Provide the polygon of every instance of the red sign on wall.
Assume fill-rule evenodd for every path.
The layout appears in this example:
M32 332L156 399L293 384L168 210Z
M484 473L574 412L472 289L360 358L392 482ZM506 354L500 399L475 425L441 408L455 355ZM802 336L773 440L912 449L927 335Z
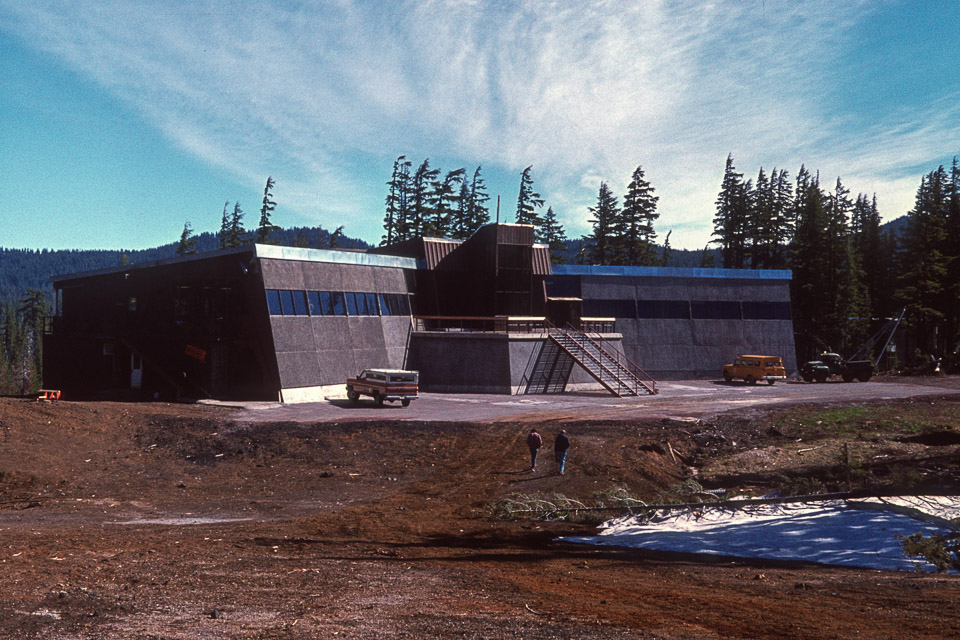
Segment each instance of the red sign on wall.
M201 362L205 362L206 355L206 351L197 347L188 344L186 347L185 354L190 357L197 359Z

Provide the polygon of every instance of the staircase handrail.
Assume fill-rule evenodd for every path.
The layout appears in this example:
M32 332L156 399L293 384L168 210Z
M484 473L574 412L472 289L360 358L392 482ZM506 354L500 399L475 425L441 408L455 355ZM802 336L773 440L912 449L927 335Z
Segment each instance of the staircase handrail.
M648 393L657 394L656 381L629 358L617 352L617 357L613 356L603 345L589 337L585 332L567 323L567 328L561 328L545 321L545 327L549 335L553 335L554 332L570 340L604 372L617 382L617 388L624 388L630 390L635 395L639 395L639 390L642 386ZM611 371L605 363L587 348L587 344L578 340L579 335L583 337L588 343L602 355L609 359L617 368L618 372ZM643 380L636 372L642 373L650 382ZM605 386L607 386L600 376L596 378ZM609 390L619 395L621 394L608 386ZM627 383L632 379L633 385ZM624 381L623 377L627 377L627 382Z
M559 342L556 334L568 339L579 348L583 355L588 357L600 370L600 375L591 371L591 374L609 390L617 395L622 395L610 387L608 383L603 380L603 373L617 381L618 390L620 387L632 390L635 395L638 391L623 383L619 376L608 368L597 356L592 353L567 330L557 327L551 325L548 329L548 335L557 342L563 350L568 352L575 360L579 357L572 353L568 347Z
M650 391L654 394L658 393L656 386L656 380L640 366L623 353L619 351L615 351L616 356L615 361L633 374L638 380L642 384ZM580 331L592 344L612 358L613 357L603 348L601 344L592 338L588 332L584 331ZM570 328L575 330L577 329L568 323L566 324ZM625 365L621 363L621 358L627 364ZM646 386L648 382L650 386Z

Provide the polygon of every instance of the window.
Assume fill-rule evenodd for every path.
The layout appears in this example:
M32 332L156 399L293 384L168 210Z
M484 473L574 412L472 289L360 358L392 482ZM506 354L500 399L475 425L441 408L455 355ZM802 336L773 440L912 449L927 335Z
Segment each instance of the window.
M397 315L390 306L388 299L389 294L384 294L380 293L382 294L377 294L379 305L381 315L386 316Z
M345 292L347 315L354 316L359 315L359 310L357 304L357 298L356 293L352 292Z
M306 295L304 291L291 291L294 305L294 315L308 315Z
M330 292L330 296L332 304L332 313L329 315L334 315L341 316L346 315L346 304L344 294L341 292Z
M742 301L743 319L758 320L791 320L791 308L789 302L772 302L750 301Z
M266 290L268 309L270 315L282 315L282 309L280 299L280 292L277 290Z
M365 295L368 314L374 316L379 315L377 304L377 298L376 294L372 293L367 293L363 295Z
M740 320L740 306L739 301L691 301L692 318L697 319L725 319Z
M690 305L688 301L684 300L637 300L637 317L651 319L690 319Z
M282 313L282 315L293 315L294 313L292 291L286 290L280 290L280 298Z
M309 311L311 316L320 316L325 315L323 309L321 298L321 292L311 291L307 293Z
M583 300L583 315L587 317L604 317L627 318L633 318L637 317L636 305L634 300L623 299L625 300Z

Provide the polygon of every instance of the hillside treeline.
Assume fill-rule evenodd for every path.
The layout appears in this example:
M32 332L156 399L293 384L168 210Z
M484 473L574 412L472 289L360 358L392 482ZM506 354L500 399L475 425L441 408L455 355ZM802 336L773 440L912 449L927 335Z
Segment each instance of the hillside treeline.
M834 349L850 357L874 330L881 319L894 316L906 308L905 340L898 364L913 367L940 362L946 370L957 370L960 341L960 167L955 157L949 170L941 166L921 178L914 204L899 229L881 226L876 196L860 193L855 198L839 177L828 183L802 165L794 178L784 170L774 169L768 176L761 166L755 180L746 179L735 169L732 156L727 159L723 181L717 198L713 242L719 247L721 266L729 268L784 268L792 270L792 306L798 354L805 359L824 349Z

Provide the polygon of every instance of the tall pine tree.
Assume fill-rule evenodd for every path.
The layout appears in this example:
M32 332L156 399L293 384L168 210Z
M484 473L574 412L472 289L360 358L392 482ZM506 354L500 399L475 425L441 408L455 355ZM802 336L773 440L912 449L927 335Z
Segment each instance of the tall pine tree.
M544 202L539 193L533 191L533 181L531 175L532 165L524 169L521 176L516 216L516 223L532 225L538 229L542 221L537 211L543 206Z
M617 225L619 250L622 262L628 265L653 266L658 263L655 241L657 236L652 225L658 218L657 205L659 197L654 195L654 189L645 178L642 166L637 166L633 173L625 195L619 221Z
M548 207L541 226L538 240L549 247L550 259L553 264L562 264L567 240L563 226L560 224L553 211L552 207Z
M591 221L593 232L589 239L589 254L592 264L599 265L611 265L616 257L616 248L613 233L615 223L619 214L617 200L605 182L601 182L596 205L588 210L594 215Z
M428 157L418 168L411 181L410 196L410 207L409 226L407 230L407 238L422 237L433 212L431 205L436 189L435 183L439 173L439 169L431 169Z
M389 188L385 203L386 211L384 219L384 234L381 241L381 246L389 245L409 238L409 198L411 162L403 154L394 162L391 180L387 183Z
M716 211L713 235L720 249L724 268L744 268L747 256L747 243L749 216L748 190L742 179L742 174L737 172L733 163L732 153L727 158L721 189L716 202Z
M276 185L271 176L267 177L262 203L261 214L256 234L256 242L262 244L266 244L270 243L270 234L275 231L279 231L281 229L271 222L271 216L276 206L271 190Z

